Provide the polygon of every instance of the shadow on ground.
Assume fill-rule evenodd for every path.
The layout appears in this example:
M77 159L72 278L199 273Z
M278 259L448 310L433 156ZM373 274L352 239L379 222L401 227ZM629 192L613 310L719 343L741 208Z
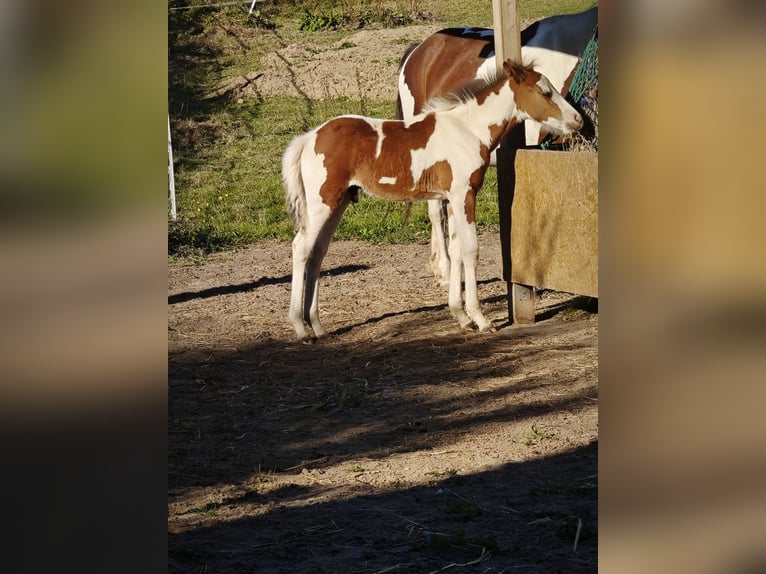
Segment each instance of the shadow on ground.
M467 476L456 476L429 485L365 494L352 498L308 505L299 502L310 493L293 488L263 496L254 493L249 497L270 510L260 515L169 536L170 572L219 572L224 573L275 572L436 572L453 565L463 572L499 572L568 573L597 571L597 444L593 444L543 459L505 465L498 469ZM225 506L241 504L242 499L224 501ZM292 501L290 505L275 505L286 498Z

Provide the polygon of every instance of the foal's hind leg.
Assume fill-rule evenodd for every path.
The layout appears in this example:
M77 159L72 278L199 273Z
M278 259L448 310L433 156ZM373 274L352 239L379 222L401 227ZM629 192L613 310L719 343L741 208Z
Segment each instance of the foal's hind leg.
M322 262L328 250L330 242L350 201L350 195L346 193L337 208L332 211L316 233L311 252L306 265L304 302L303 303L303 319L310 324L317 338L325 336L327 332L322 325L319 318L319 282Z
M291 294L289 314L289 319L295 331L298 340L304 340L310 337L303 319L302 306L306 282L306 267L313 245L313 241L311 241L304 231L298 231L292 243L292 275Z
M445 219L444 208L445 202L440 199L428 201L428 212L431 223L431 243L430 266L435 278L435 283L441 287L447 287L449 284L450 270L450 259L447 249L447 239L445 236Z

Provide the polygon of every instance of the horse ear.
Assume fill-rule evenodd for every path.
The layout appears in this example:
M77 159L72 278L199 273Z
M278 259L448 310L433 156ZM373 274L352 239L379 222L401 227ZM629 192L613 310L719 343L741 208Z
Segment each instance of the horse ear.
M507 76L512 79L516 83L522 83L526 78L526 71L523 67L509 59L503 63L503 68Z

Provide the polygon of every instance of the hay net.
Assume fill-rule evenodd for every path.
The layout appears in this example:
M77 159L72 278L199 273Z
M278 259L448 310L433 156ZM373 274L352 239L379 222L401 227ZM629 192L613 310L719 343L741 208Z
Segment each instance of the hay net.
M540 144L543 149L558 147L568 150L574 149L598 151L598 27L583 52L581 59L566 97L585 117L585 127L575 137L566 140L564 144L554 146L552 137L548 137Z

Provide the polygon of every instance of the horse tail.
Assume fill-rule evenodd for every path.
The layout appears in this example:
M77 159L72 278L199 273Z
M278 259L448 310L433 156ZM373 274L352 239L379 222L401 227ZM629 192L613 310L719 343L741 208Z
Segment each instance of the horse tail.
M400 61L398 69L398 76L402 74L403 69L407 60L412 53L420 44L415 43L411 43L408 47L404 53ZM396 108L396 120L403 120L404 116L401 98L401 96L398 89L397 91Z
M301 169L301 159L304 147L310 138L310 134L304 134L293 139L284 153L282 159L282 176L288 213L296 230L301 230L305 228L306 218L306 202L305 191Z

